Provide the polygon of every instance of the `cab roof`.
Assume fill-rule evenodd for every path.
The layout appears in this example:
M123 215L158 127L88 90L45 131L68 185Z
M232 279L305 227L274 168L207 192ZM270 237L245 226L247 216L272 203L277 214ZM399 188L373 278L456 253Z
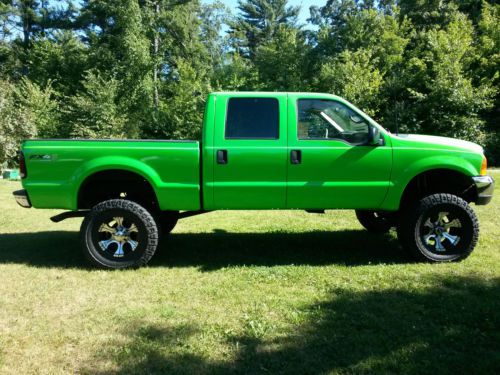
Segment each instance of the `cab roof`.
M216 96L248 96L252 97L261 96L268 96L266 97L274 96L278 97L279 96L291 96L312 97L319 97L317 96L325 97L329 97L343 99L335 95L328 93L323 93L301 92L284 92L262 91L221 91L219 92L213 92L209 95Z

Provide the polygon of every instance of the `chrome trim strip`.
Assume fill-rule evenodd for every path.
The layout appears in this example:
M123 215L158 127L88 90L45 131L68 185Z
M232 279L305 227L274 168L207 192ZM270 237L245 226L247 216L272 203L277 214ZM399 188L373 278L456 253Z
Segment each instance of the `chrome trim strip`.
M472 177L473 180L477 188L484 188L494 183L493 177L485 175L487 176L476 176Z

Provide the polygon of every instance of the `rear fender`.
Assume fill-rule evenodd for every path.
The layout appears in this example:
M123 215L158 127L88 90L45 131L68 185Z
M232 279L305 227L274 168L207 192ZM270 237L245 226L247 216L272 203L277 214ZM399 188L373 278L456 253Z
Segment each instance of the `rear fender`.
M72 193L72 203L74 208L77 209L79 191L84 181L89 177L98 172L109 170L122 170L135 173L143 177L152 187L157 197L158 197L158 190L161 185L161 178L155 170L146 164L136 159L120 156L107 156L90 160L79 167L72 178L72 184L73 188Z

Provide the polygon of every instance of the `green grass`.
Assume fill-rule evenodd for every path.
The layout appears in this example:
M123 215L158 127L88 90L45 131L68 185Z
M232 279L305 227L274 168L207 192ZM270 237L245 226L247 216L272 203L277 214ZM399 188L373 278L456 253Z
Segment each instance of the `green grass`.
M18 208L10 194L19 184L0 180L0 373L227 373L400 373L419 374L500 373L500 189L490 205L475 208L481 223L480 242L471 257L462 263L433 265L411 262L398 246L394 233L383 236L372 235L361 229L351 211L333 211L320 215L297 212L217 212L183 220L163 243L149 267L137 270L101 271L88 268L80 251L78 239L79 218L53 225L48 218L58 212ZM499 181L500 172L492 172Z

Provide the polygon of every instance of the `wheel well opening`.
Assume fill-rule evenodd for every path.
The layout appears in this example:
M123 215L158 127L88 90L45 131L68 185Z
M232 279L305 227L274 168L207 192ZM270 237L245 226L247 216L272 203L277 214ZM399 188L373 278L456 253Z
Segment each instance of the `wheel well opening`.
M437 193L449 193L460 197L468 202L474 202L477 198L477 193L476 188L471 178L457 171L446 169L436 169L421 173L411 180L405 189L400 202L400 208L404 208L413 204L425 196Z
M138 174L123 170L105 170L107 171L98 172L88 177L82 184L79 190L77 204L79 209L89 209L100 202L111 199L126 199L136 202L149 209L158 209L158 202L155 192L151 185L145 178Z

